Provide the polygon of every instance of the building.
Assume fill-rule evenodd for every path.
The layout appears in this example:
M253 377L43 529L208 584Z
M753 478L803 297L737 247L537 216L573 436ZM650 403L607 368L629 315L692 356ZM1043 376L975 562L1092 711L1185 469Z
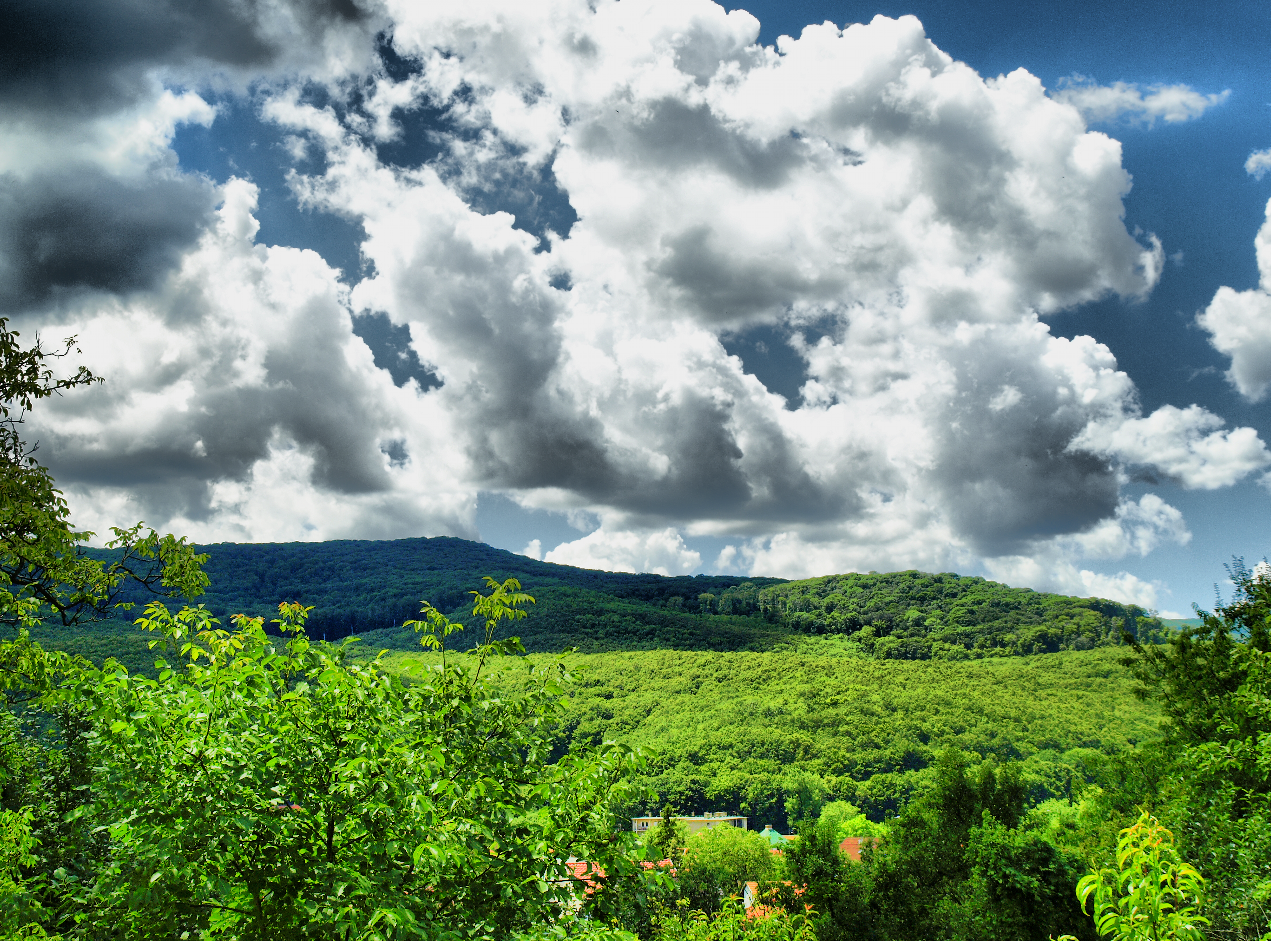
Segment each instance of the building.
M701 816L678 816L673 819L685 826L687 834L691 835L702 830L722 826L733 826L742 829L748 829L748 817L732 815L723 812L706 814ZM632 831L638 834L643 834L660 821L660 816L632 818Z
M868 837L847 837L840 843L839 850L850 859L855 862L861 862L861 851L867 846L874 842L874 838Z
M780 834L769 825L765 825L764 829L760 833L774 850L782 850L795 838L793 835L787 836Z

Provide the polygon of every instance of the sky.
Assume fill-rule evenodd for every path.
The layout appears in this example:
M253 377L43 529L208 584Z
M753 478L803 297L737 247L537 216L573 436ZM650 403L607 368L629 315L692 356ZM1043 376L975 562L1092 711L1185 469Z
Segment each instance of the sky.
M849 571L958 571L1043 590L1121 599L1176 617L1213 604L1231 558L1262 559L1271 515L1271 73L1264 60L1271 10L1263 3L771 2L723 6L704 0L473 0L459 5L383 0L70 0L7 4L0 50L0 312L26 339L76 337L79 350L59 367L89 366L105 383L41 404L25 427L65 493L76 525L100 534L139 520L201 543L456 535L554 562L614 570L807 577Z

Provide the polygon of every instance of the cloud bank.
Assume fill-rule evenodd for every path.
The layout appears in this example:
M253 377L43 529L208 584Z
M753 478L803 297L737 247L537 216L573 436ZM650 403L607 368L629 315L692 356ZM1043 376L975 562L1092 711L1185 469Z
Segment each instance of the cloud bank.
M0 231L5 290L28 324L80 335L87 363L109 379L101 394L60 399L42 416L41 445L84 525L139 518L208 540L473 534L477 492L503 491L527 507L594 513L599 530L541 553L549 561L676 574L701 566L684 534L728 539L721 563L763 574L808 575L853 569L982 569L1036 585L1155 602L1154 588L1128 576L1094 576L1080 560L1121 558L1189 537L1180 514L1154 496L1131 500L1123 491L1130 474L1153 474L1196 489L1227 486L1271 463L1258 435L1186 402L1142 415L1132 382L1093 337L1055 338L1039 317L1103 297L1145 298L1162 274L1160 241L1126 232L1122 201L1130 186L1117 141L1088 129L1075 89L1053 97L1025 70L986 79L939 50L912 16L838 28L828 22L761 48L755 18L711 2L387 3L380 7L280 5L245 24L260 45L246 62L225 58L206 30L174 26L137 54L102 53L102 98L84 97L84 115L39 134L97 135L103 114L148 114L149 142L127 168L101 164L78 190L58 188L50 170L6 165L18 232L45 225L48 261L32 262L29 245ZM216 120L202 97L163 85L168 69L215 86L267 75L261 114L291 140L293 192L303 205L359 223L366 276L346 283L313 252L258 244L254 184L236 179L218 188L179 170L166 147L178 122ZM720 339L758 329L777 330L804 368L798 400L772 392ZM403 337L435 382L390 375L352 329L366 315ZM1169 121L1200 106L1179 92L1127 92L1141 112ZM34 65L14 81L66 96L83 75ZM427 113L429 159L381 159ZM376 66L374 23L390 23L395 68ZM56 199L77 200L119 231L71 224L78 211ZM310 59L269 38L294 20ZM174 6L173 23L205 15Z

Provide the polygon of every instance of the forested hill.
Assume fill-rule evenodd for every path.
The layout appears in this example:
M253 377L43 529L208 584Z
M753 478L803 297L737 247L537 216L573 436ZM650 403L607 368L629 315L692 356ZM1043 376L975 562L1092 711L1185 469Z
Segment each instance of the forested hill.
M197 599L225 621L233 612L273 617L280 601L297 601L314 607L309 626L312 635L329 639L392 628L418 615L422 599L458 619L471 612L469 591L483 587L482 577L517 578L537 602L516 629L530 650L551 651L573 646L594 651L629 649L767 649L782 640L782 629L756 617L758 590L781 583L781 579L705 575L676 577L598 571L543 562L480 543L449 537L343 541L246 544L223 543L197 547L211 557L204 567L212 582L205 595ZM389 634L375 639L390 646L414 646L413 639ZM141 603L148 599L138 593L125 599Z
M1084 599L1005 586L982 578L908 571L885 574L843 574L765 587L759 594L760 611L767 619L799 633L844 635L865 652L880 659L960 658L964 652L1028 654L1116 645L1125 631L1145 642L1163 640L1169 628L1140 607L1094 598Z
M329 639L374 632L371 642L387 647L414 648L414 635L398 628L426 600L458 620L470 612L468 591L482 587L482 576L516 577L538 602L515 628L529 650L547 652L575 646L588 653L615 650L760 650L812 644L883 659L955 659L1035 653L1116 645L1125 629L1150 641L1167 629L1140 608L1096 599L1080 599L1012 588L980 578L916 572L840 575L801 581L735 576L674 577L605 572L547 563L463 539L439 537L378 541L265 544L220 544L198 547L211 556L206 566L212 585L200 600L224 621L234 612L272 617L281 600L313 605L310 634ZM822 642L814 635L834 635Z

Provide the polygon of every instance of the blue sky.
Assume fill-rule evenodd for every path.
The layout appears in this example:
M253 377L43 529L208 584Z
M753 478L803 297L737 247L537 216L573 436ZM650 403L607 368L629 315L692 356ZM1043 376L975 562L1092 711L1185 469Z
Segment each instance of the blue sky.
M203 540L265 541L453 534L561 562L627 570L808 575L908 567L979 574L1042 589L1115 597L1180 615L1211 602L1226 560L1266 554L1271 304L1255 251L1271 187L1253 155L1271 149L1271 83L1260 44L1271 14L1255 4L934 4L635 2L478 3L451 11L380 0L303 4L275 0L248 11L233 4L24 8L15 34L42 37L40 57L15 44L0 83L0 183L9 221L0 238L0 301L20 329L78 334L86 362L108 379L101 394L58 401L32 420L81 525L100 531L138 519Z

